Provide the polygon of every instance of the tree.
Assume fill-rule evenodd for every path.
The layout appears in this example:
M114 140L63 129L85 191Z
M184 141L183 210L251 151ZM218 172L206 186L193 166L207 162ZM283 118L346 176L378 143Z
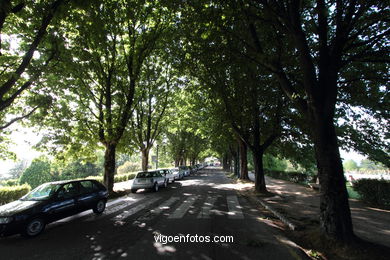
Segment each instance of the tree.
M368 159L363 159L360 163L360 169L368 171L373 170L383 170L388 169L385 166L377 163Z
M149 58L146 63L144 72L140 81L138 89L137 101L135 105L134 114L130 126L131 131L134 131L133 143L140 148L142 156L142 170L147 172L148 166L149 152L164 127L167 107L172 103L171 96L176 87L175 88L176 81L169 65L163 62L155 56Z
M28 102L21 106L15 106L15 104L25 91L31 87L37 80L42 72L42 63L39 67L37 62L32 66L34 54L47 33L49 26L60 11L61 6L68 2L67 0L44 1L23 1L16 3L10 0L3 0L0 4L0 72L0 130L5 129L15 122L29 116L39 108L40 103L33 100ZM40 53L44 59L44 68L53 58L55 54L49 47L49 51L44 51ZM18 43L19 47L16 51L12 49L14 43ZM20 114L10 119L10 115L15 113ZM28 111L25 105L32 105L32 108Z
M115 162L117 149L125 145L122 138L131 119L135 92L144 69L144 62L158 46L158 42L168 27L172 14L160 1L143 2L135 1L108 1L91 2L91 5L82 6L73 12L63 29L64 43L62 54L61 70L57 74L62 80L62 84L57 81L51 82L58 87L56 96L62 98L53 109L53 117L44 124L51 129L51 135L46 139L50 144L53 140L68 151L91 153L96 148L103 146L105 151L104 160L104 182L110 192L113 192L113 184L116 167Z
M307 132L313 142L321 186L321 229L327 237L345 242L351 241L354 237L342 167L339 151L339 142L336 131L341 130L335 123L348 106L362 106L376 118L385 118L380 125L387 125L388 114L385 107L386 91L384 87L388 81L388 54L388 39L389 33L388 18L388 4L380 1L295 1L283 2L271 0L247 1L228 1L220 2L198 1L189 7L182 7L187 11L187 21L190 25L186 31L197 34L197 40L183 50L187 52L200 42L207 41L203 45L216 52L225 46L227 42L232 41L233 45L220 54L224 57L245 57L248 62L257 64L262 70L261 75L272 77L277 84L272 85L281 90L294 106L290 109L298 112L305 123L299 127ZM375 151L375 157L384 160L386 154L380 148L386 145L381 134L369 130L367 120L362 119L364 129L352 127L354 133L367 131L365 137L366 145L360 145L360 149L370 153ZM364 143L358 134L350 138L350 143L360 144ZM212 52L206 52L209 56L208 63L216 67ZM188 56L198 58L200 54L192 53ZM196 19L192 18L194 13L201 13ZM368 93L370 102L365 101ZM370 131L376 138L371 138ZM376 148L371 150L371 144Z
M63 169L62 167L59 177L61 179L67 180L72 179L85 178L89 176L96 176L100 174L102 169L100 168L95 164L91 162L84 162L80 160L79 160L68 163Z
M338 98L344 96L339 94L348 92L341 82L349 82L348 87L356 86L355 90L369 89L375 98L383 97L384 93L377 84L386 81L388 56L382 56L389 51L387 46L389 31L388 21L384 17L388 16L388 4L381 1L368 2L364 1L292 1L281 4L277 1L269 0L262 0L241 6L242 15L247 22L247 27L252 35L252 42L248 43L248 48L254 50L253 59L271 72L278 80L281 88L304 116L311 126L310 133L314 145L321 188L321 206L320 223L322 232L330 238L345 242L353 240L354 236L343 172L335 123L336 104L340 102ZM276 48L270 48L270 41ZM345 104L354 99L346 99ZM287 59L287 54L294 58ZM364 103L360 97L360 104Z
M245 145L251 149L253 153L255 165L255 190L266 193L266 189L262 159L265 151L280 135L281 126L282 102L278 100L279 96L275 94L269 86L271 83L268 76L264 76L259 73L255 64L249 63L244 64L242 59L230 56L225 56L221 50L226 39L220 39L218 35L209 40L207 35L200 42L198 34L191 33L187 39L192 48L190 57L187 62L189 70L193 77L197 77L206 89L214 93L217 98L221 99L224 109L223 116L230 124L230 126L240 140L241 154L244 154L241 165L242 169L242 177L247 179L246 158ZM218 46L209 42L213 43L218 42ZM197 33L202 35L202 30ZM199 54L202 50L204 54ZM241 87L244 83L246 87ZM244 146L241 141L245 143Z
M47 158L38 158L33 160L31 164L23 173L20 179L21 184L25 183L29 184L32 188L34 188L46 182L52 181L52 176L50 172L51 168L51 165Z
M354 160L350 159L350 160L345 161L343 164L344 169L347 171L353 171L358 169L359 168L357 164Z
M27 160L23 159L16 162L15 166L8 171L8 174L13 178L17 178L21 177L21 176L25 170L28 166L28 164Z

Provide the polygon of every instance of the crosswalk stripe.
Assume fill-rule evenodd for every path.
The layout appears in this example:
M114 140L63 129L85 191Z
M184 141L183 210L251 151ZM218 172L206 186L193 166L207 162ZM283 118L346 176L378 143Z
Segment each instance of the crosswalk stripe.
M145 197L140 199L129 198L123 199L119 201L115 201L107 203L106 208L103 215L96 215L92 213L90 215L86 220L87 221L92 221L98 218L100 218L111 214L121 210L125 208L138 202L144 201L146 199Z
M244 217L242 212L241 207L239 204L237 196L233 195L231 196L227 196L227 202L229 211L228 214L228 218L233 219L243 219Z
M172 204L178 200L179 200L179 197L172 197L170 198L162 204L154 209L150 211L152 212L152 213L157 215L161 213L164 209L165 210L169 209Z
M182 218L194 203L196 200L197 196L191 196L184 200L184 202L172 213L174 214L169 215L168 219L175 219Z
M112 218L112 220L117 221L123 220L140 211L162 198L158 197L156 198L151 198L144 203L143 203L132 208L128 210L124 211L120 214Z
M213 196L214 197L208 196L206 199L205 203L197 217L198 218L210 218L210 212L214 205L217 199L217 197Z

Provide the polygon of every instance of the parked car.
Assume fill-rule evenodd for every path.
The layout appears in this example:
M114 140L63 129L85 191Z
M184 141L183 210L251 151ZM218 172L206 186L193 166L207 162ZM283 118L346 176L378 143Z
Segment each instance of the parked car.
M179 170L183 175L185 177L190 175L190 171L188 167L189 166L179 166Z
M131 188L131 192L135 193L139 189L151 189L156 192L159 190L159 187L167 187L168 180L157 171L152 171L148 172L139 172L134 179Z
M182 172L180 172L178 168L174 168L170 169L173 175L175 180L179 180L183 178L184 177Z
M101 214L105 210L108 192L104 185L94 180L80 180L76 181L66 181L46 183L39 186L24 196L20 199L2 206L0 206L0 235L3 236L17 234L21 234L27 237L33 237L39 235L44 229L47 224L55 221L78 213L90 209L97 214Z
M170 169L159 169L159 171L158 169L159 173L167 179L168 183L171 182L172 184L175 180L174 176Z

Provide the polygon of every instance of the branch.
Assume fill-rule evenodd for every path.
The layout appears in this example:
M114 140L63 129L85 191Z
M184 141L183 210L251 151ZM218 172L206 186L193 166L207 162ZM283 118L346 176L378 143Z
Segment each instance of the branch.
M2 130L8 127L12 124L17 121L28 117L36 111L39 107L40 106L37 106L34 108L28 113L22 116L14 118L10 121L4 125L0 126L0 130Z
M47 28L53 18L55 13L64 0L56 0L51 6L47 15L43 19L39 29L35 37L28 50L25 54L20 65L12 75L5 83L0 86L0 99L2 99L7 92L14 86L16 82L21 76L31 62L33 55L39 44L43 38L46 33Z

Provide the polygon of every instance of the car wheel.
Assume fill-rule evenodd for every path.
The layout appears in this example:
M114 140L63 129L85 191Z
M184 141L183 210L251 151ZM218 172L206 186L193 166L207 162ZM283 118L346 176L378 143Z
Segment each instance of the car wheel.
M157 183L156 182L153 186L153 190L154 192L158 192L159 188L159 187Z
M106 201L104 200L99 200L96 204L94 208L93 207L93 211L95 214L99 214L103 213L106 207Z
M25 228L22 234L25 237L34 237L40 234L45 228L46 223L45 222L42 218L37 218L30 220L25 227Z
M136 193L137 191L137 189L131 189L132 194L133 193Z

